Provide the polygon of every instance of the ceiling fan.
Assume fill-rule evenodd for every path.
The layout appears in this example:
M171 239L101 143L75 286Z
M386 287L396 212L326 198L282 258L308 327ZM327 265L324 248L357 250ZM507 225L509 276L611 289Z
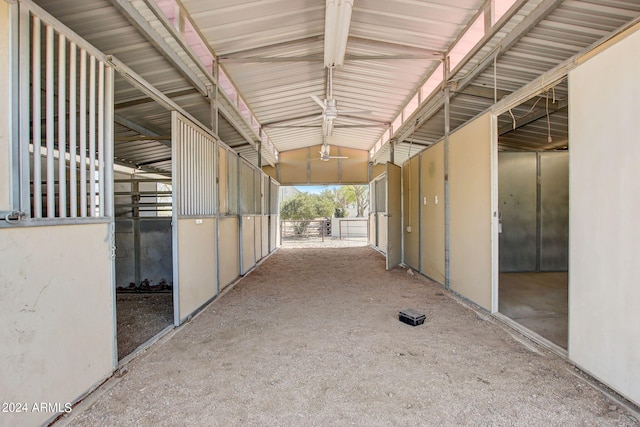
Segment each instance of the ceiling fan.
M340 110L337 106L337 102L333 97L333 67L327 67L328 73L328 97L322 100L316 95L309 95L323 110L322 116L323 122L323 136L331 136L334 125L333 121L341 114L371 114L371 111L365 110Z
M330 153L330 146L327 142L325 137L323 137L323 144L319 152L320 154L320 158L311 159L314 160L328 161L331 159L346 159L349 157L345 156L331 156Z

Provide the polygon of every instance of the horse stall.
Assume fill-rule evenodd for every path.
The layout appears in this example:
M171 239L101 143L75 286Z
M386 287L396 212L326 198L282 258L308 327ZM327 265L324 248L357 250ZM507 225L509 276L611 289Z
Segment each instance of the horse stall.
M114 185L115 191L115 224L116 256L115 261L118 358L120 360L173 323L173 273L172 250L172 205L171 178L153 174L116 172Z

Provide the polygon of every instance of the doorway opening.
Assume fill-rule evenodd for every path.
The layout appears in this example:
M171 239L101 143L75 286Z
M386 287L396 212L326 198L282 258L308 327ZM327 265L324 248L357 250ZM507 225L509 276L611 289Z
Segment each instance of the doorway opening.
M369 222L368 218L369 206L369 188L365 185L337 185L305 186L280 186L280 240L283 247L343 247L366 246L368 241Z
M498 117L498 128L499 273L498 301L499 312L557 346L567 350L568 313L569 197L568 173L569 159L568 134L568 85L563 81L553 88L546 90Z
M172 177L171 114L156 102L132 87L126 99L115 99L114 130L114 213L116 250L115 257L116 330L117 356L120 361L151 341L174 323L172 209L173 209Z

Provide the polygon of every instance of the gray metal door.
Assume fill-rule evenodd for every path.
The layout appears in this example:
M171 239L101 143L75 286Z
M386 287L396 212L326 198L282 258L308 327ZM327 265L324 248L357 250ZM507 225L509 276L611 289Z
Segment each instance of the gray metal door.
M391 269L402 262L402 222L401 197L402 173L400 167L388 161L387 166L386 212L387 218L387 259L387 270Z

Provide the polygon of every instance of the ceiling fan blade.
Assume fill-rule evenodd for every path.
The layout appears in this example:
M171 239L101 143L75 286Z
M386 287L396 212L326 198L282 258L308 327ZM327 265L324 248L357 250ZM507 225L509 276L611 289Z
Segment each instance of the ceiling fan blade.
M318 115L317 112L313 114L309 114L296 117L293 117L281 120L274 121L263 124L263 128L273 127L277 127L280 125L295 122L301 122L306 123L307 121L311 121L324 118L323 114Z
M374 113L370 110L346 110L338 109L338 113L341 114L371 114Z
M324 110L326 107L325 103L317 96L315 95L310 95L311 98Z

